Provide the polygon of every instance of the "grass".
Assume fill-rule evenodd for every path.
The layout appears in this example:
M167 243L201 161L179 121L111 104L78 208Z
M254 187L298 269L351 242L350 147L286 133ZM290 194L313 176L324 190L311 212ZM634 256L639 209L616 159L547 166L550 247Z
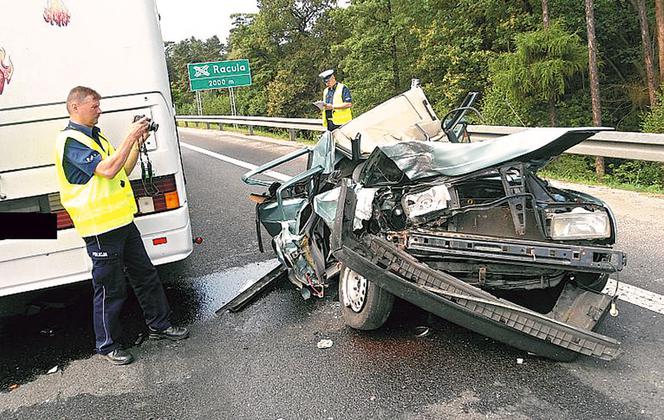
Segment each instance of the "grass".
M552 167L550 166L538 172L541 176L548 179L588 185L601 186L630 191L660 195L664 195L664 188L658 185L653 185L631 184L617 181L608 176L602 180L598 180L593 174L587 172L575 170L564 166ZM291 140L287 129L274 129L278 131L269 131L258 128L254 128L252 134L280 140ZM224 124L223 131L228 132L237 133L245 135L249 135L249 129L241 126L234 127L233 125ZM296 138L296 142L308 145L312 145L316 144L318 135L310 139L299 134ZM207 129L207 123L189 123L189 127L196 128ZM219 124L215 123L210 123L210 130L219 130ZM183 127L185 126L183 122L178 122L178 126Z
M608 177L602 180L597 180L594 176L589 176L565 174L561 174L554 171L542 170L539 171L539 175L547 179L580 184L598 186L603 186L611 188L624 190L642 193L646 193L658 195L664 195L664 188L657 185L651 185L631 184L618 182Z

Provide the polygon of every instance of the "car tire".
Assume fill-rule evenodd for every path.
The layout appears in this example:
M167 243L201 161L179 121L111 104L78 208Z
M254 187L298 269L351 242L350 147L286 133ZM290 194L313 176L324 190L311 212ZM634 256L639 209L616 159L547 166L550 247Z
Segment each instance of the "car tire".
M394 295L368 280L348 267L342 266L339 279L339 298L342 310L342 317L345 324L352 328L360 330L374 330L380 328L386 321L392 310L394 302Z

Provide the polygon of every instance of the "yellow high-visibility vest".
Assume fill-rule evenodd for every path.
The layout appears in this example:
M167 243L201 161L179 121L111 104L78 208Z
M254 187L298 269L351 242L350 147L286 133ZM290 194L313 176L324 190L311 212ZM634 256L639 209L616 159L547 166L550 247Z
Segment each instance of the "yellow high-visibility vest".
M332 110L332 123L336 125L341 125L346 123L352 120L352 115L351 108L336 109L336 108ZM343 90L345 86L341 83L337 83L333 97L333 101L332 105L336 107L344 104L342 96ZM324 127L327 127L326 111L323 108L322 113L322 119ZM326 87L323 92L323 102L325 102L329 88Z
M108 179L94 174L86 184L71 184L67 179L63 168L64 150L67 137L71 138L100 153L102 160L106 159L115 152L112 145L100 134L99 138L103 147L99 146L93 139L76 130L66 129L59 134L56 141L56 156L55 161L58 181L60 188L60 198L63 206L69 214L78 233L83 237L101 234L126 225L132 222L137 209L135 198L129 181L124 169L120 170L113 179Z

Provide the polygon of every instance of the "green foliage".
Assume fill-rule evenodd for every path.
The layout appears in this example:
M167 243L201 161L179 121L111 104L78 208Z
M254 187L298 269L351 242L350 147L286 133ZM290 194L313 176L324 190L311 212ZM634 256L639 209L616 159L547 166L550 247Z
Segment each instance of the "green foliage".
M494 92L487 104L492 118L505 113L503 101L506 101L532 115L539 105L546 103L554 103L563 97L578 75L587 67L587 49L578 35L565 31L560 24L554 22L548 28L517 34L515 38L516 51L499 54L489 65L489 78L493 85ZM543 121L527 118L538 125L542 125Z
M564 179L576 181L586 181L595 178L594 169L594 162L593 158L585 156L567 154L563 154L555 159L544 168L541 172L544 176Z
M412 14L408 13L409 8L417 8L417 4L401 0L360 0L352 3L338 19L351 29L348 37L340 43L330 48L331 54L340 59L337 67L342 70L345 77L343 80L352 90L354 113L357 115L403 91L409 87L412 74L413 50L415 40L408 27L413 22Z
M610 164L608 168L612 171L609 175L611 181L618 183L630 184L637 186L653 186L659 188L664 187L664 169L661 164L656 162L634 161L624 161L619 164Z
M260 12L254 15L236 15L229 41L230 50L229 58L248 58L251 64L253 84L250 88L237 89L237 99L238 111L242 114L293 117L316 116L316 109L310 103L319 98L323 87L317 75L324 67L329 44L336 42L335 20L330 12L334 4L333 0L263 0L259 2Z
M645 114L641 127L644 132L659 133L664 133L664 90L660 90L657 103L651 110L651 111Z
M225 49L223 45L215 35L204 42L193 37L176 43L168 42L165 45L165 51L172 95L176 109L181 108L185 103L194 103L194 93L190 91L188 78L187 63L210 61L217 61L223 59Z

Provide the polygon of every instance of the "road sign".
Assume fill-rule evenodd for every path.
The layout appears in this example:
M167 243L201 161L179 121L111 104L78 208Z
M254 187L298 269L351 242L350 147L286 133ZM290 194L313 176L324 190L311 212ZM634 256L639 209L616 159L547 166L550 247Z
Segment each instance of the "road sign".
M188 64L188 70L191 90L195 91L213 89L230 88L244 86L248 86L252 84L249 62L247 59L234 60L217 62L193 63Z

